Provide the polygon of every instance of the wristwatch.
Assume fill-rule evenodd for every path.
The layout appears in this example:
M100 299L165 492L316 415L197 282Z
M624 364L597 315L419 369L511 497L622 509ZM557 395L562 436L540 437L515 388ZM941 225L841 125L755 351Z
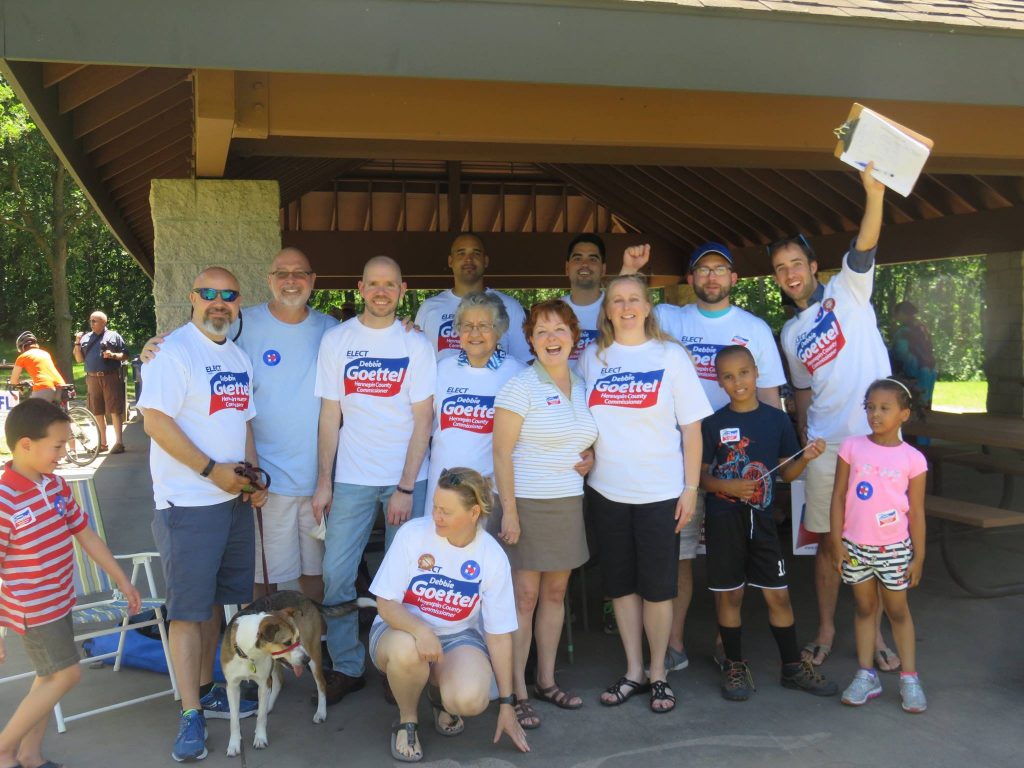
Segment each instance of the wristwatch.
M203 478L208 477L215 467L216 463L213 459L210 459L208 463L204 469L199 473Z
M496 700L499 705L504 704L508 704L514 706L518 705L518 698L514 693L504 697L498 697Z

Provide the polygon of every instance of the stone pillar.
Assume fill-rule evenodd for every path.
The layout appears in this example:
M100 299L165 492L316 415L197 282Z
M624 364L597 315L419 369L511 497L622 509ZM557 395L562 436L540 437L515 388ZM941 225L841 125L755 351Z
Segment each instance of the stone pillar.
M157 330L161 333L172 330L188 320L190 307L188 294L195 276L207 266L221 266L231 271L239 280L243 307L258 304L270 298L266 271L272 258L281 248L278 183L274 181L230 180L154 179L151 186L150 201L154 227L154 292Z
M990 413L1018 417L1024 416L1024 251L988 254L986 261L985 295L986 305L982 320L985 351L985 369L988 381L987 409Z

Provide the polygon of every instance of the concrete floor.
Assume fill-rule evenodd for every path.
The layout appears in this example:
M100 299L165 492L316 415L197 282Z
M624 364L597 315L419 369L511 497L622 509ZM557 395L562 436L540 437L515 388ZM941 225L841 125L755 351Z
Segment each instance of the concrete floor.
M1019 637L1024 629L1024 596L982 600L968 596L948 577L932 533L922 586L912 594L911 604L917 626L919 667L929 702L928 713L911 717L900 710L896 675L883 675L884 695L858 710L782 688L777 683L778 661L761 599L751 594L745 613L745 649L752 665L757 691L747 703L728 703L719 696L717 671L709 659L715 624L700 560L697 566L697 588L686 631L692 666L669 677L679 701L673 714L653 715L641 696L616 709L598 705L597 695L623 672L619 639L601 634L597 625L598 604L591 605L592 631L575 630L576 663L560 662L559 683L585 696L586 706L574 713L538 703L543 726L529 735L532 753L519 755L507 740L494 746L495 709L469 721L464 735L448 740L429 728L429 707L421 705L424 764L441 768L544 765L559 768L695 766L930 766L1021 766L1024 741L1020 724L1022 675ZM315 687L310 676L288 680L269 723L270 747L259 752L251 747L254 717L242 722L244 753L240 758L226 758L227 721L210 721L208 766L389 765L388 730L396 712L382 700L380 676L370 671L367 688L328 710L328 722L314 726L308 697ZM174 764L169 755L176 730L176 704L168 697L69 724L67 734L47 734L47 756L72 768ZM138 425L130 426L126 437L129 453L106 458L95 475L110 543L117 553L151 549L151 500L145 437ZM1024 578L1024 530L974 533L955 545L968 570L989 585ZM156 690L165 682L148 672L86 668L82 684L65 699L65 712L72 713L86 702L109 702L116 695ZM852 598L844 589L839 606L839 640L823 671L845 687L856 668L852 634ZM790 560L791 586L801 640L811 639L815 612L810 558ZM947 475L947 493L994 505L1000 491L987 477L953 468ZM0 721L13 710L27 685L16 683L0 686ZM17 637L9 636L5 675L28 669ZM1024 494L1017 492L1016 508L1024 512Z

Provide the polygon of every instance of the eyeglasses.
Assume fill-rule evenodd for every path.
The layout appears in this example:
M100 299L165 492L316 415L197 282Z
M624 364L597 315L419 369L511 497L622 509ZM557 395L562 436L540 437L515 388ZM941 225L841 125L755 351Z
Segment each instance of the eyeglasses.
M203 288L194 288L191 292L197 294L203 301L214 301L218 296L225 302L231 303L237 300L240 294L239 290L225 289Z
M439 482L445 482L454 488L462 484L462 478L459 472L445 468L442 471L439 477Z
M458 327L459 333L468 335L473 332L478 332L482 334L490 333L494 330L495 326L493 323L482 322L484 323L461 323Z
M732 268L727 265L721 264L714 267L700 266L695 267L691 271L692 274L699 277L705 278L712 274L718 277L723 277L730 273Z
M787 245L798 245L804 252L810 260L816 260L815 252L808 240L803 234L797 234L796 236L784 238L771 243L766 248L766 254L770 259L776 251Z
M308 279L314 272L307 270L296 270L292 271L282 270L276 270L269 273L274 278L282 281L290 279L301 280Z

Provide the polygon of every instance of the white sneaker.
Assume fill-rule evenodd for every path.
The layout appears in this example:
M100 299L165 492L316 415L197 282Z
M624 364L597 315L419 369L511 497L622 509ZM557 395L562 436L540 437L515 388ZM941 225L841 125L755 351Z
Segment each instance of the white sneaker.
M901 676L899 686L900 695L902 700L902 709L909 713L921 713L927 710L927 701L919 680L916 676Z
M856 674L852 682L844 691L841 698L842 703L851 706L862 706L869 700L878 696L882 693L882 686L877 673L860 668Z

